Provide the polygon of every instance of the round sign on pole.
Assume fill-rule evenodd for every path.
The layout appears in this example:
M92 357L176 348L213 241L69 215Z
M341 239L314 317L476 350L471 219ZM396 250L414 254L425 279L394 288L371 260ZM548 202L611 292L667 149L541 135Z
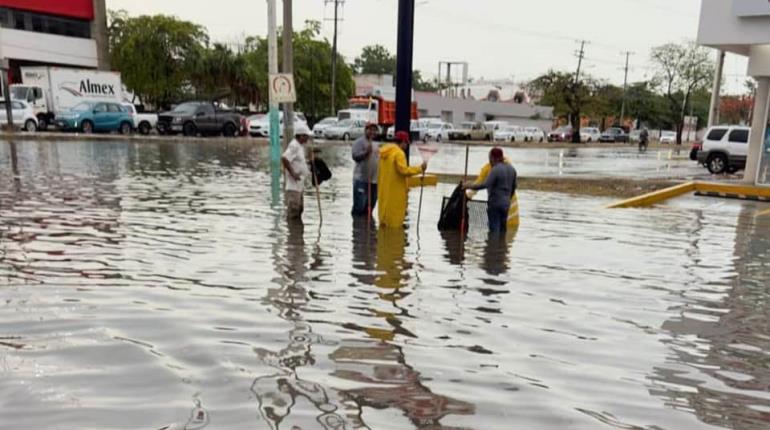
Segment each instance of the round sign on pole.
M269 80L270 101L274 103L292 103L296 102L296 91L292 74L271 74Z

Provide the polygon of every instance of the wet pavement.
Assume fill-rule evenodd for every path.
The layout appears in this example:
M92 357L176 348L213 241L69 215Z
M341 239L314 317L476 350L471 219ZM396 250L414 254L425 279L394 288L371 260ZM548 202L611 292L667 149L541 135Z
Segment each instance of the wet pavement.
M503 241L474 230L466 240L435 230L441 198L452 190L445 185L425 190L421 225L416 227L417 193L411 194L408 230L380 230L351 219L350 160L344 147L322 151L336 176L320 191L325 223L320 227L313 194L306 195L305 227L287 227L265 161L268 149L238 144L0 143L0 428L221 429L263 428L282 429L554 429L765 429L770 423L770 318L770 238L770 216L756 216L769 205L689 197L651 209L603 210L610 200L521 191L522 226ZM568 171L615 174L615 167L582 166L606 155L577 152ZM436 169L463 166L446 151L436 157ZM509 151L514 161L531 156Z

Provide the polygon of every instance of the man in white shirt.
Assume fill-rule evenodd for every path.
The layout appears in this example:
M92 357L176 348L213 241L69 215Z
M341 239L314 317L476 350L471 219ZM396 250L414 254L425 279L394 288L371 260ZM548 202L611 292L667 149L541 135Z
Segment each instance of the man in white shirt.
M302 221L302 215L304 207L303 202L304 180L310 173L306 160L304 145L309 141L311 133L307 126L297 124L295 130L295 138L290 142L282 156L282 164L287 173L285 177L285 197L287 208L287 217L289 220Z

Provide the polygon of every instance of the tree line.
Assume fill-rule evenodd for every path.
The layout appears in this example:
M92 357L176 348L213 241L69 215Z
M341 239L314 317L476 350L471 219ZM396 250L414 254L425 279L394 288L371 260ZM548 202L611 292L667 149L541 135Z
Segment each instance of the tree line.
M190 99L223 99L237 106L255 105L259 110L266 110L268 101L267 38L251 35L235 45L212 42L205 28L194 23L163 15L130 17L124 10L109 13L109 40L113 67L121 72L124 84L143 102L161 108ZM679 44L670 43L652 49L648 63L653 76L645 81L631 83L626 89L584 73L577 79L573 73L551 70L525 84L526 91L540 104L554 107L554 115L564 123L590 125L602 128L632 123L654 129L676 130L680 141L685 117L691 114L698 118L698 125L703 126L707 122L714 65L709 50L691 42ZM322 26L316 21L307 21L302 29L293 33L295 80L298 98L296 109L315 119L331 114L331 43L320 35ZM361 54L350 63L337 53L336 110L343 109L355 91L354 74L396 74L396 57L380 44L363 47ZM723 104L730 120L745 120L750 102L745 98L728 99ZM436 91L440 89L438 81L425 79L419 71L413 71L413 80L415 91ZM625 122L618 117L625 99ZM279 49L279 65L283 55Z

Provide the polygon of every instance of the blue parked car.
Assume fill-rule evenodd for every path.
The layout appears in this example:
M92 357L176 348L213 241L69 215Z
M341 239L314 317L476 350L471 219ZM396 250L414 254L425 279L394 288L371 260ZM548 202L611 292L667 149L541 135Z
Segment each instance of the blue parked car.
M84 102L77 105L70 110L62 112L56 116L55 123L60 129L67 130L76 130L87 134L94 132L107 132L118 131L122 134L130 134L133 128L133 120L130 114L126 108L117 103L105 102Z

